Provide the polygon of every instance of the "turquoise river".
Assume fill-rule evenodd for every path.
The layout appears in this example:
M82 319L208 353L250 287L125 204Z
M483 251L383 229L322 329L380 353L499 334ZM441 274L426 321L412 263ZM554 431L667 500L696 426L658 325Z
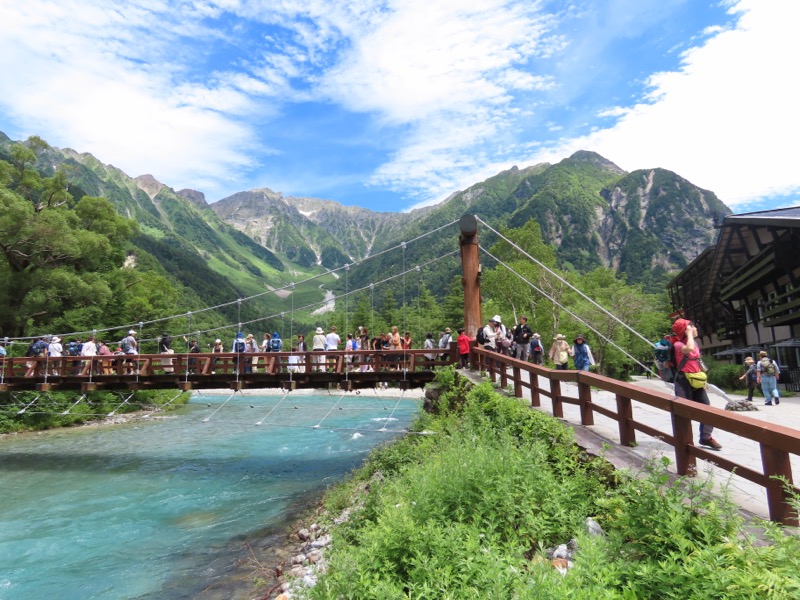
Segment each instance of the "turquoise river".
M371 390L362 393L304 394L194 396L189 405L172 412L160 412L122 424L73 428L0 437L0 600L50 599L158 599L193 598L229 573L251 543L284 526L295 510L360 464L373 446L402 434L420 408L420 399L380 396Z

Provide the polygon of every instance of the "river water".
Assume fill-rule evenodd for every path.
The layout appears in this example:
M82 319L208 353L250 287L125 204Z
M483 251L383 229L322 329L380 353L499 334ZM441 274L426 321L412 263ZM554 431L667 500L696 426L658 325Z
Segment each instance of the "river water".
M0 600L73 599L191 598L222 575L246 542L285 522L294 508L359 465L373 446L400 434L419 410L419 400L379 397L372 391L361 394L305 395L295 391L285 396L198 396L178 411L157 414L121 425L76 428L0 437Z

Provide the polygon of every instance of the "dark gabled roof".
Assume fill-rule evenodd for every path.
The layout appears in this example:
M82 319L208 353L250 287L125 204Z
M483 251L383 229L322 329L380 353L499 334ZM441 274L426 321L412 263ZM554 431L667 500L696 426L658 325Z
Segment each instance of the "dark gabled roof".
M731 215L727 215L724 219L722 227L728 224L749 225L763 225L777 227L787 227L800 228L800 206L799 206Z

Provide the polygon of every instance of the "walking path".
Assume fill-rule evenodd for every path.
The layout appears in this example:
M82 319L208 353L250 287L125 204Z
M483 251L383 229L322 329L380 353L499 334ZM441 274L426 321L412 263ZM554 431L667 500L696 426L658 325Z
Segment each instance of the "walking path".
M581 429L594 433L602 440L615 443L616 456L643 459L666 455L672 462L668 470L675 473L673 447L640 431L636 432L637 445L633 448L623 448L619 446L618 426L616 422L595 412L594 417L595 425L587 427L580 426L579 406L563 404L564 416L579 434ZM703 475L710 472L717 488L727 486L732 500L748 512L765 519L769 519L766 492L763 487L716 467L712 463L697 459L698 474ZM764 406L762 397L757 397L754 403L759 410L736 413L742 416L800 430L800 397L782 398L780 405ZM757 471L762 471L760 447L757 443L716 428L713 437L722 444L721 455ZM633 419L664 432L672 431L670 413L633 401ZM616 399L614 393L593 390L592 401L616 412ZM648 389L671 392L673 387L657 379L637 378L632 383ZM718 394L710 393L711 405L724 410L727 401ZM567 396L577 397L577 385L562 382L562 393ZM800 473L800 456L791 455L792 473ZM542 397L542 411L552 414L552 405L547 397ZM693 422L693 432L696 442L698 435L698 424ZM747 397L729 394L730 399L744 399ZM584 436L578 435L580 441L585 441ZM540 385L548 380L540 378Z

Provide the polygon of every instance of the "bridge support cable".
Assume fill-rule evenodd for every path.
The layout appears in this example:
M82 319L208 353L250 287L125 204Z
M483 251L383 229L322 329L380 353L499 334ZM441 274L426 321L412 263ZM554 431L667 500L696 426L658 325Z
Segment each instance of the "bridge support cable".
M403 400L404 390L400 398L399 397L392 411L388 417L384 419L384 423L382 428L378 430L382 432L387 431L386 424L393 419L393 416L397 410L400 404Z
M484 226L510 245L516 250L532 261L548 273L553 276L573 290L590 303L645 342L650 346L653 345L652 341L642 335L626 323L584 293L560 275L545 265L521 248L515 243L500 233L478 217L476 217Z
M342 394L334 405L328 411L319 422L312 428L316 429L320 428L325 419L330 415L333 410L337 408L339 404L344 398L345 394Z
M62 415L66 415L70 413L72 409L76 406L83 400L86 398L86 394L84 393L69 407L67 409L60 413Z
M281 405L288 395L289 391L287 390L283 395L279 401L269 411L264 417L254 424L258 426L262 425L265 420Z
M650 367L646 365L612 340L600 332L592 325L572 311L556 300L546 292L530 281L525 277L518 273L503 261L492 254L487 250L481 246L480 248L483 252L520 279L529 286L552 302L562 310L584 325L602 339L619 350L628 357L647 371L653 371ZM650 341L646 340L648 344L652 346Z
M134 393L132 392L126 396L124 399L121 404L120 404L109 413L106 416L110 417L115 415L118 410L129 403L130 399L133 397ZM121 398L124 395L119 394Z
M237 391L233 391L228 397L222 404L207 417L202 420L203 424L209 422L211 418L215 415L236 395Z
M37 394L31 402L27 404L15 414L20 415L21 415L27 412L27 410L33 406L36 401L40 398L41 394Z
M180 397L184 392L180 391L166 402L164 404L156 406L150 411L144 415L142 415L142 419L146 419L153 415L154 413L163 411L167 407Z

